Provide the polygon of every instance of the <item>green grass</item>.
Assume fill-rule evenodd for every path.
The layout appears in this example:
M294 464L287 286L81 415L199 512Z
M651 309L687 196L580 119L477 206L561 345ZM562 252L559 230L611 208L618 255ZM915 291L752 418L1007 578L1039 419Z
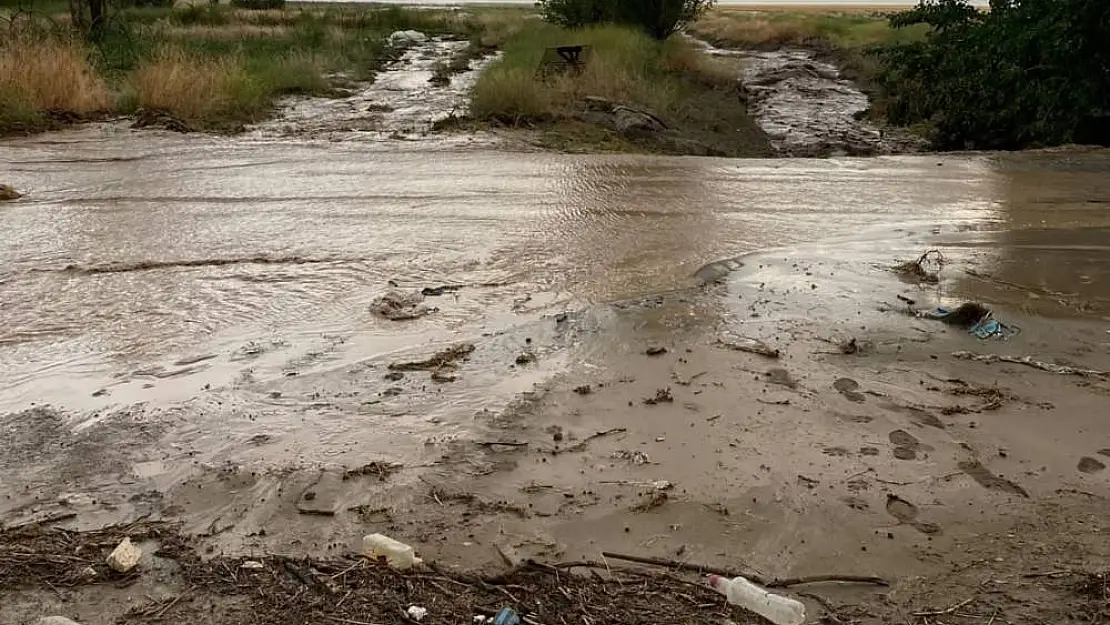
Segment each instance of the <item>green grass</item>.
M472 115L512 123L524 121L548 120L569 114L584 95L592 95L646 107L661 112L670 109L675 99L675 82L667 73L664 58L664 46L634 29L615 26L597 26L575 31L569 31L553 25L537 21L529 24L503 47L503 57L490 66L475 85L471 105ZM589 59L583 72L577 76L557 77L546 81L537 80L536 73L546 49L562 45L590 45Z
M529 20L502 46L503 56L481 75L473 88L470 109L475 120L541 129L540 143L566 151L596 150L617 151L654 151L669 153L706 153L753 156L765 154L766 140L749 119L737 88L741 68L735 60L713 58L678 36L660 43L632 27L605 25L569 30L536 20ZM659 135L621 137L612 127L612 118L588 103L591 96L650 112L665 121L670 131ZM582 71L545 77L537 72L547 49L565 45L590 46Z

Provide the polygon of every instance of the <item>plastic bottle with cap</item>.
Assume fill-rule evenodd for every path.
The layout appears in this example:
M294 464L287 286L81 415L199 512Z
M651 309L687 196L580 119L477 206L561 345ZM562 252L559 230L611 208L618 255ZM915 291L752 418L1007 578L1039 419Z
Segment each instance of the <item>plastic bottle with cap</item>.
M777 625L802 625L805 621L805 606L797 600L772 593L741 577L730 579L710 574L708 581L709 586L726 597L729 603L742 607L763 617Z

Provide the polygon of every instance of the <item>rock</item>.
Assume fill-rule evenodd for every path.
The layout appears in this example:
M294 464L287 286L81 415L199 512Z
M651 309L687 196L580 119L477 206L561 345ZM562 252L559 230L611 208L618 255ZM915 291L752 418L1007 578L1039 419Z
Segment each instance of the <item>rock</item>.
M650 134L665 131L668 126L652 114L622 105L619 105L613 108L613 124L615 129L622 134L629 135L635 135Z
M593 111L607 112L612 112L616 105L614 102L605 98L597 96L585 96L584 100L587 109Z
M425 42L429 38L424 33L414 30L394 31L389 37L389 42L391 46L399 47L410 46Z
M68 618L60 616L49 616L38 619L30 625L81 625Z
M132 544L129 538L124 538L105 560L108 566L117 572L122 573L126 573L133 569L139 562L142 555L142 550Z
M373 301L371 305L371 311L380 316L394 321L415 319L431 313L433 309L423 303L424 297L419 291L408 293L404 293L397 291L389 291Z
M0 184L0 201L7 201L19 199L22 195L9 185L4 184Z

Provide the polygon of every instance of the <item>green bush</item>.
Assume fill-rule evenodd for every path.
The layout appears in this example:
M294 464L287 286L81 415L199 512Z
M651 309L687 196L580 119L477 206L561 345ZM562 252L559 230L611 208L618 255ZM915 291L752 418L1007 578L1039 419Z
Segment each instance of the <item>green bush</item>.
M613 23L624 24L637 27L656 39L663 40L689 23L693 22L714 4L716 0L539 0L540 13L548 21L567 28L579 28L590 24Z
M980 11L963 0L924 0L915 9L893 15L889 20L895 28L924 23L932 29L925 40L886 47L881 53L882 67L877 81L887 98L887 114L891 122L908 125L926 123L933 127L936 146L943 149L1017 149L1030 146L1072 143L1110 143L1110 3L1105 0L992 0L989 12Z

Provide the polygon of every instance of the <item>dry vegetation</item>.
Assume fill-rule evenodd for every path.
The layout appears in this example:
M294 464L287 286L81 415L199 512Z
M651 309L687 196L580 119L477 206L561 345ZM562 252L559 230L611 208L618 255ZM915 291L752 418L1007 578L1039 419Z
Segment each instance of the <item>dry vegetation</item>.
M15 37L0 43L0 129L6 124L33 125L49 112L64 111L80 114L88 114L108 109L112 104L111 94L103 78L98 75L91 61L88 50L77 41L69 39L48 40L25 37Z
M188 53L178 48L164 48L153 58L136 69L130 77L130 85L133 89L138 105L147 108L168 111L178 117L191 120L211 118L222 113L236 104L234 96L237 84L245 80L241 60L235 57L223 58L208 58Z
M257 11L232 9L225 6L201 6L175 10L146 8L126 9L114 15L107 30L93 42L81 38L70 26L63 7L44 7L36 12L9 12L0 5L0 99L0 134L37 131L53 126L52 121L80 119L105 113L132 113L140 107L160 111L194 129L229 130L269 115L278 96L293 93L328 95L336 91L331 76L341 72L347 81L371 78L378 68L398 54L385 41L392 31L410 29L477 39L481 33L496 44L522 12L491 10L480 22L448 11L421 11L376 7L321 7Z

